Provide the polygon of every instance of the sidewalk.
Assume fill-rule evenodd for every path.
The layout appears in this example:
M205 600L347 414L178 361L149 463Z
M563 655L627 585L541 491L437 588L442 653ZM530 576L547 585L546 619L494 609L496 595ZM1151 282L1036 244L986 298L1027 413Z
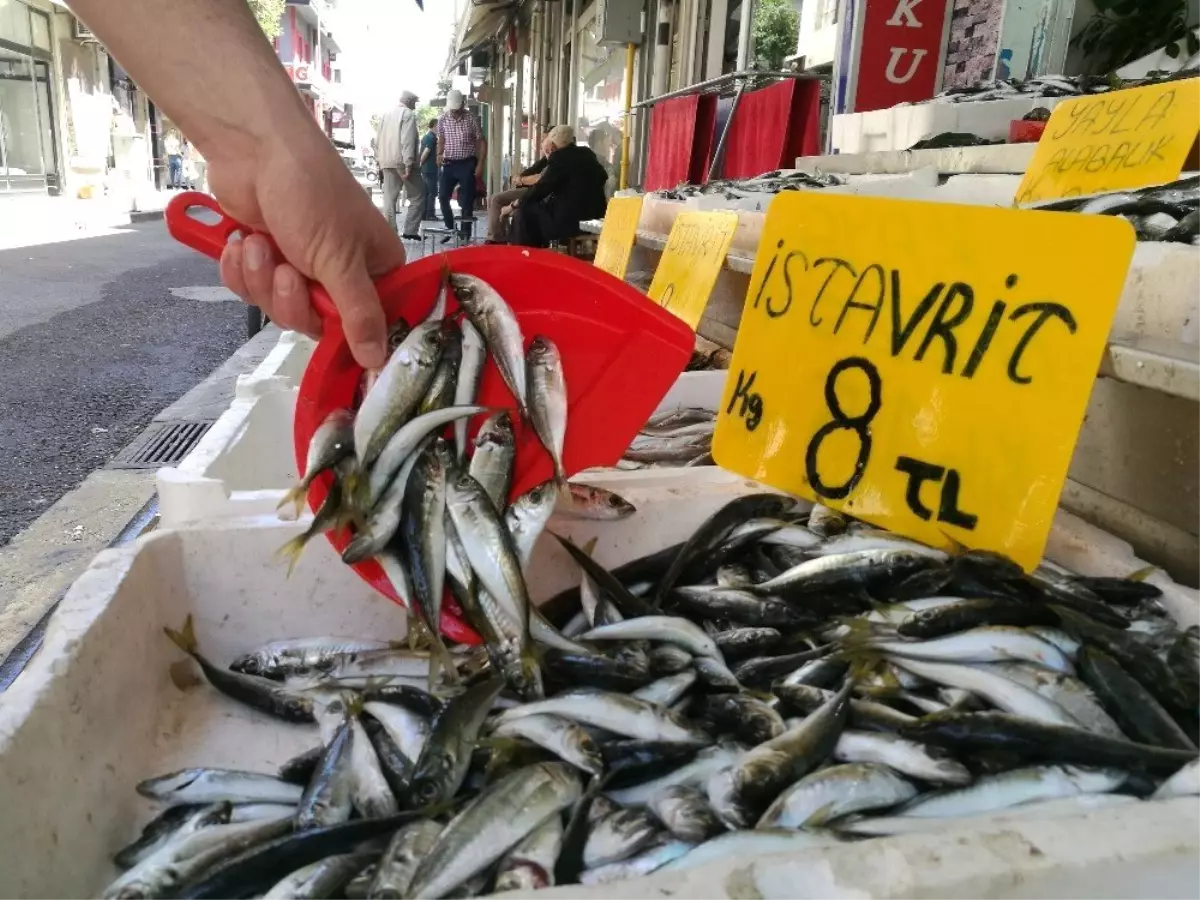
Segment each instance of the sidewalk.
M81 199L70 197L53 197L42 194L0 196L0 250L111 234L131 224L163 218L164 207L175 193L154 191L132 198L128 196Z

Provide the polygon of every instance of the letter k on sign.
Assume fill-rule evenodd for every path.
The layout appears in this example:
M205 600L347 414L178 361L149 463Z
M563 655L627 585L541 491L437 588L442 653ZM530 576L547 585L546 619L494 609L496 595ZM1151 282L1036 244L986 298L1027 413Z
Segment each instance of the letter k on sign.
M887 26L902 26L912 28L918 28L922 27L913 10L922 0L897 0L894 12L886 22Z

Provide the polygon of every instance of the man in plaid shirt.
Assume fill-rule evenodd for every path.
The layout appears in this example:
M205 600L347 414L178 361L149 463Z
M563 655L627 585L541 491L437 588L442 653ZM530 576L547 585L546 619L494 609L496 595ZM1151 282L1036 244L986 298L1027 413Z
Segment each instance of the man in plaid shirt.
M463 220L473 217L477 177L481 177L487 146L478 122L464 107L464 96L459 90L452 90L447 93L446 104L447 112L437 122L437 156L441 169L439 193L444 223L447 229L454 229L454 220L449 199L457 185L459 193L459 204Z

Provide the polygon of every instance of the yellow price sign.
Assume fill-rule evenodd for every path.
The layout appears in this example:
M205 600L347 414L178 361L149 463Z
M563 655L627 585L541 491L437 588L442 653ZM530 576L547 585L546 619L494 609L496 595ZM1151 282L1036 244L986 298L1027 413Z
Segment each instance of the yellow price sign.
M1003 552L1028 569L1040 559L1136 241L1128 221L1106 217L794 192L778 195L769 208L748 292L715 433L713 454L720 466L921 540L945 546L947 537L967 546Z
M728 253L738 222L737 213L729 211L698 212L686 211L679 214L674 223L648 292L649 297L684 321L694 330L698 327L717 277Z
M1200 130L1200 79L1193 78L1072 99L1056 105L1017 192L1016 203L1021 204L1166 183L1177 179Z
M597 247L594 265L622 280L625 276L639 221L643 202L643 195L610 199L607 207Z

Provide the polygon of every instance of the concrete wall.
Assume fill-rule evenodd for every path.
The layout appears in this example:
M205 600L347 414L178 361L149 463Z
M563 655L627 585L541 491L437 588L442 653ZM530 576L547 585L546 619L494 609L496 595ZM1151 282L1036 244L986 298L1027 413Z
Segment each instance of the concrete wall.
M822 12L828 0L807 0L800 7L800 22L797 47L797 54L806 58L806 68L831 64L834 60L836 48L838 27L836 23L822 24Z

